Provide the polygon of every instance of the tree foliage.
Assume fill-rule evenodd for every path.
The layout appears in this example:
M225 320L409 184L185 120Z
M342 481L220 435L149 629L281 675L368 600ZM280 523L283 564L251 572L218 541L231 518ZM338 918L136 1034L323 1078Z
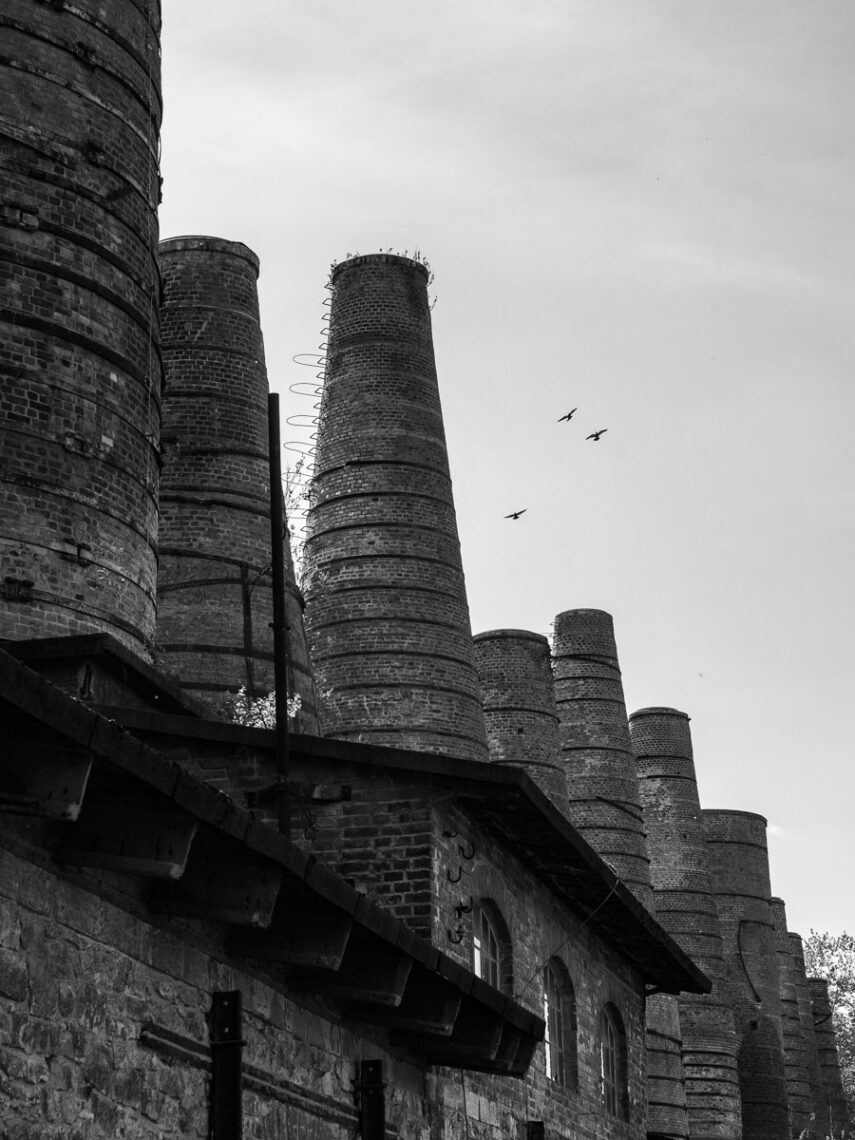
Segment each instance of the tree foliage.
M810 935L804 941L805 961L808 976L822 977L827 981L844 1091L847 1099L851 1119L855 1119L855 937L847 933L833 934L811 930Z
M242 726L272 729L276 728L276 710L275 691L257 698L251 698L248 694L245 686L231 699L230 720ZM288 698L287 713L289 719L294 718L302 706L302 699L298 693Z

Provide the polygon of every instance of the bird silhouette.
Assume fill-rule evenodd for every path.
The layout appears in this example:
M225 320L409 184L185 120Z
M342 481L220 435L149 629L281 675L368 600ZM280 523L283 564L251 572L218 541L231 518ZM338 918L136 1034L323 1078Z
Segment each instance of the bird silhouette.
M511 519L515 520L520 518L520 517L528 508L523 508L522 510L516 511L504 516L507 519Z
M587 440L599 441L600 437L609 429L599 429L586 437Z
M559 418L557 422L570 421L577 409L576 407L569 412L565 415Z

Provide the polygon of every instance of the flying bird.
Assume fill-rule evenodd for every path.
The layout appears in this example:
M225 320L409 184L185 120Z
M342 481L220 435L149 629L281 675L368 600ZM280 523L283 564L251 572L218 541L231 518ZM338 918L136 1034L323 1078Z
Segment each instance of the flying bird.
M569 412L565 415L559 418L557 422L570 421L575 413L578 409L574 408Z
M599 429L586 437L587 440L599 441L600 437L609 429Z
M516 511L504 516L507 519L511 519L515 520L520 518L520 517L528 508L523 508L522 510Z

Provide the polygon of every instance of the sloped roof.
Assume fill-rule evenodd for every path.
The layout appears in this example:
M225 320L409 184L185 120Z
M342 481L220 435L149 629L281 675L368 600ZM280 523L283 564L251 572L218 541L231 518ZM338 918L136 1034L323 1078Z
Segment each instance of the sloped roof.
M397 1043L434 1063L522 1076L544 1031L544 1021L408 930L406 926L280 834L107 717L84 706L0 648L0 706L5 742L0 761L0 826L13 815L31 815L55 822L44 829L43 839L57 863L106 869L144 880L147 905L158 913L199 917L222 925L227 953L267 965L285 989L321 995L339 1006L343 1020L384 1025Z

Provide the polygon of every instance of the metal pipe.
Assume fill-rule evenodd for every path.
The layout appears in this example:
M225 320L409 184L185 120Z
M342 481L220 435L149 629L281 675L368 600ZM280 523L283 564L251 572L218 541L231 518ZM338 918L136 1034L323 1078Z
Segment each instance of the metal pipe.
M273 595L273 640L276 720L275 745L278 797L278 826L281 834L290 834L290 800L287 782L289 767L287 644L288 628L285 601L285 574L283 545L285 537L285 527L281 478L279 396L272 393L268 395L268 424L269 446L271 552Z

